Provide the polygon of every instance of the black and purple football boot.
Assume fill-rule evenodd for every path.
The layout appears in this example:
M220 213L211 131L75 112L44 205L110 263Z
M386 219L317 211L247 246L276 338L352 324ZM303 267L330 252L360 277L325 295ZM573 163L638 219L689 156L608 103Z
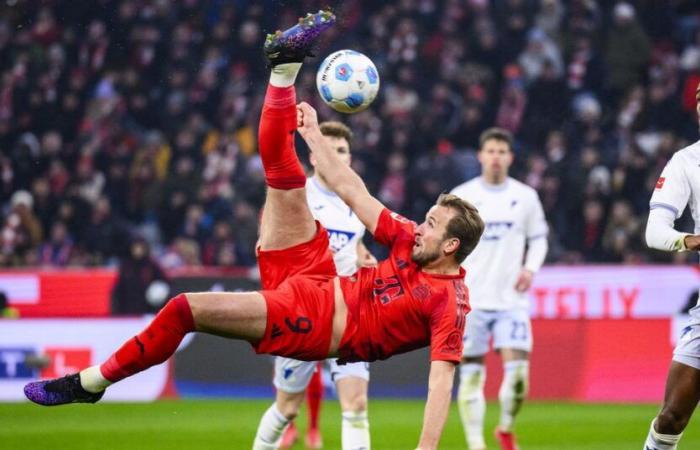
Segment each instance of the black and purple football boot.
M72 403L94 403L100 400L104 394L104 391L97 393L89 393L81 386L79 372L65 377L50 380L33 382L27 384L24 388L24 393L27 398L33 402L45 406L53 406Z
M321 10L314 14L308 13L305 17L300 18L298 24L284 31L278 31L272 34L268 34L264 46L264 51L271 67L281 64L297 62L301 64L306 56L313 56L311 52L311 48L321 33L329 28L335 23L336 19L335 15L329 10Z

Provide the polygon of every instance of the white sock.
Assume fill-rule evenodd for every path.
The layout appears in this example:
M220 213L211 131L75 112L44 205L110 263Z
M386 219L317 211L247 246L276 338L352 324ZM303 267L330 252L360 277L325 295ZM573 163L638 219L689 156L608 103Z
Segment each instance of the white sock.
M294 85L297 76L300 70L302 63L287 63L283 64L279 64L271 69L270 84L277 87L288 87Z
M285 428L289 422L283 414L278 409L275 402L264 414L261 420L258 428L253 446L253 450L277 450L279 441Z
M88 392L93 393L97 393L103 391L113 383L102 376L99 366L95 366L92 366L81 371L79 375L82 387Z
M370 450L370 438L368 417L366 411L362 412L349 412L342 412L342 450Z
M499 397L501 408L499 427L502 430L508 432L512 431L515 418L527 394L529 387L529 361L523 360L516 360L504 363L504 374L502 383L499 392Z
M655 429L656 418L652 422L649 433L646 440L644 450L676 450L678 442L680 441L682 434L676 435L659 434Z
M484 427L484 418L486 407L486 403L483 391L486 377L485 368L483 364L468 363L460 366L460 382L458 394L458 404L460 415L465 433L468 446L471 450L482 449L486 448L483 431Z

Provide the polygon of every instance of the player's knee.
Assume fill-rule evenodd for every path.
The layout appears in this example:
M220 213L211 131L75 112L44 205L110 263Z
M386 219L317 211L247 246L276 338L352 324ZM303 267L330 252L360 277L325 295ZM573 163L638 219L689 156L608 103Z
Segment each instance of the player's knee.
M278 409L286 419L291 420L295 419L298 414L305 395L303 391L299 393L286 393L278 389L276 399L276 403Z
M205 305L204 305L206 298L199 293L192 293L188 292L179 294L169 299L161 310L167 306L176 307L180 309L188 308L196 324L197 315L200 314Z
M677 435L683 432L689 422L690 416L680 414L665 406L656 418L656 431L661 434Z
M287 420L294 420L297 416L299 412L299 405L291 402L285 403L278 403L278 409Z
M368 401L367 394L357 393L351 396L343 402L345 404L341 405L343 412L361 413L367 410Z
M194 331L193 330L196 324L195 310L190 299L191 294L187 294L181 293L167 300L157 315L164 318L169 323L184 332Z

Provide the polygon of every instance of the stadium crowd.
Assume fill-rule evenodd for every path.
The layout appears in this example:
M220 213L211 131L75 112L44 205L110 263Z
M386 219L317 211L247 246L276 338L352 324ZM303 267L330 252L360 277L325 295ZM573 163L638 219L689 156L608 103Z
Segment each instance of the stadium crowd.
M669 257L648 251L644 243L644 228L651 190L661 169L673 152L698 139L694 89L700 80L700 6L694 0L613 2L586 0L401 0L336 2L339 24L324 37L319 56L344 47L370 55L379 69L382 85L379 98L367 112L341 118L322 104L315 88L316 58L303 70L297 95L320 109L321 119L342 119L354 129L354 167L387 206L417 220L439 194L480 173L475 154L481 130L494 125L511 130L517 139L515 176L538 190L550 225L550 262L581 263L658 261ZM174 0L14 0L0 3L0 266L85 266L113 264L127 253L132 239L146 239L164 269L190 265L253 266L258 214L264 195L263 173L256 148L257 121L268 74L260 51L265 33L290 26L302 12L327 4L314 1Z

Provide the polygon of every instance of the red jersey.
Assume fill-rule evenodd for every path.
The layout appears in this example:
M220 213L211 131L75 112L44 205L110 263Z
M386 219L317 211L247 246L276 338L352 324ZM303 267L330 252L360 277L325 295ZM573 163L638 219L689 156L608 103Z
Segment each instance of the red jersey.
M463 344L462 340L466 317L469 310L468 291L464 283L465 273L463 268L458 275L440 275L424 273L411 257L415 236L416 224L385 208L380 216L374 236L378 242L391 247L390 256L373 268L362 268L352 277L341 277L341 286L348 309L347 327L338 349L340 362L369 361L385 359L395 354L403 353L429 345L431 346L431 361L439 360L457 363L461 360Z

